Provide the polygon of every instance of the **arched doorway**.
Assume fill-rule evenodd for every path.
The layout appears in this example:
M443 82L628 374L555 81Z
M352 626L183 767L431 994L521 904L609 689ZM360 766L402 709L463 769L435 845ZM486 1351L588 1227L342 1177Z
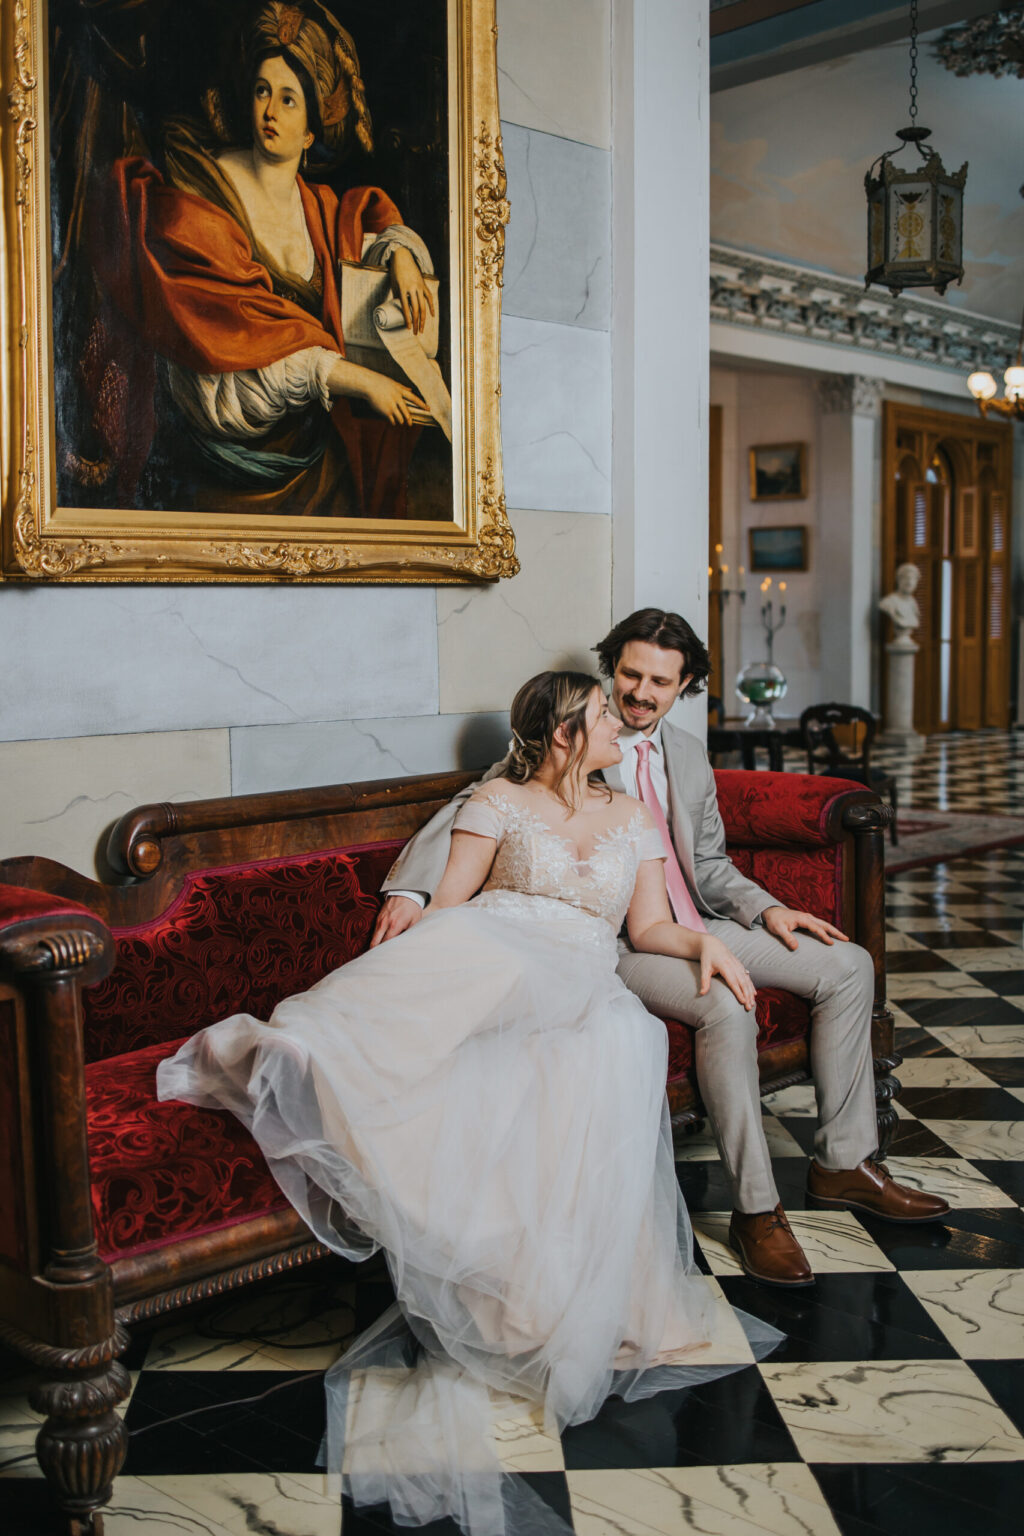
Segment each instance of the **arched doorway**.
M921 612L915 680L915 726L922 734L1009 724L1010 633L1009 618L1009 504L1012 440L1008 426L940 412L925 411L889 402L885 409L885 493L882 586L887 591L894 585L896 567L905 561L917 565L921 578L917 596Z

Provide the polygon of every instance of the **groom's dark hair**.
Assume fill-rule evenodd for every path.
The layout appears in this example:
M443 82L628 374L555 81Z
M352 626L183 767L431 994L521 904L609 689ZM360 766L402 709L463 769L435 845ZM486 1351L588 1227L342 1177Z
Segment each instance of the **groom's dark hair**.
M616 625L593 650L598 654L602 676L613 677L625 645L631 641L643 641L659 647L679 651L683 660L681 675L691 674L688 684L681 692L682 696L695 696L705 688L711 668L708 650L689 624L679 614L654 608L644 608L633 613Z

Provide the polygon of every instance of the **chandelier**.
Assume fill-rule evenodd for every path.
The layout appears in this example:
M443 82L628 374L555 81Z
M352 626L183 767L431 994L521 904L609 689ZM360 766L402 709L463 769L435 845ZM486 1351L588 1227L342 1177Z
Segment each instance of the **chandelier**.
M896 132L901 144L879 155L864 178L868 204L868 267L864 284L883 283L895 295L907 287L933 287L942 295L951 281L962 281L962 207L967 163L957 172L946 172L938 153L923 146L932 131L917 125L917 0L910 0L910 56L909 126ZM904 170L895 165L892 158L912 144L924 163Z
M977 402L982 416L987 416L990 412L1024 421L1024 326L1024 313L1022 313L1021 327L1015 362L1003 373L1004 391L1002 398L996 399L998 385L991 372L984 370L972 371L967 380L968 389Z

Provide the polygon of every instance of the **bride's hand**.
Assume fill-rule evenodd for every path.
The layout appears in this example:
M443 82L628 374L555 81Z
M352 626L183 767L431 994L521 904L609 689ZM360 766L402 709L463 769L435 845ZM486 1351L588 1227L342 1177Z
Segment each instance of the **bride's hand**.
M704 996L708 992L713 976L718 975L733 992L745 1009L753 1010L755 1002L755 988L748 973L739 960L721 940L707 934L701 938L699 956L701 980L699 995Z
M328 379L328 387L332 396L343 395L361 399L388 420L397 425L412 425L412 409L429 412L427 405L410 385L401 383L371 369L340 359L334 364Z
M409 250L402 246L396 246L390 259L390 274L392 289L401 307L406 326L416 334L422 334L426 325L428 308L431 315L435 312L434 301L417 262Z

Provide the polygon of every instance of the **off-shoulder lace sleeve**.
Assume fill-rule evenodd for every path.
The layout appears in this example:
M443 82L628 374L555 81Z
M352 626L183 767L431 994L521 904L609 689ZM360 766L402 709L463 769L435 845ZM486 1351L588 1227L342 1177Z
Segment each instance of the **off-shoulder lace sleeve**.
M650 827L641 832L637 844L637 856L638 862L654 859L666 859L667 853L660 833L655 827Z
M453 830L460 830L500 840L505 825L505 811L489 796L485 794L472 796L458 811L453 824Z

